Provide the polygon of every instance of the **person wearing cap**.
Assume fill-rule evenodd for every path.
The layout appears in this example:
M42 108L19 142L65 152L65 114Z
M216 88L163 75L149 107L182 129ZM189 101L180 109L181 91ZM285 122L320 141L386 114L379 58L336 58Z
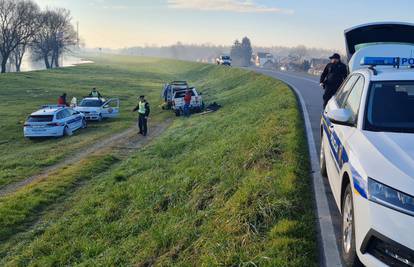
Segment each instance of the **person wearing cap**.
M323 72L320 79L320 84L325 90L323 97L324 104L324 108L325 108L329 100L334 96L341 85L348 75L348 69L346 65L342 62L339 54L335 53L329 58L332 62L328 63Z
M146 137L148 129L147 126L148 117L150 113L150 108L149 104L146 100L144 95L143 95L138 98L139 99L139 103L138 104L133 110L133 112L138 111L139 116L138 119L139 134L140 134Z

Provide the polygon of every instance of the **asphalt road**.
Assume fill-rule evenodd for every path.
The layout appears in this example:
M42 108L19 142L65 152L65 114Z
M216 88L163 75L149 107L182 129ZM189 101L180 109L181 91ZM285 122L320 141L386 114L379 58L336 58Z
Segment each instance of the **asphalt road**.
M320 122L323 109L323 103L322 99L323 91L319 85L319 81L318 77L313 76L303 73L287 72L275 71L258 68L254 68L253 70L272 77L283 81L295 87L301 94L305 102L308 112L314 139L317 151L319 151L321 143L320 132ZM341 216L335 203L334 198L327 179L324 179L324 187L328 202L337 243L339 250L341 247L340 243L341 237L340 231L341 223Z

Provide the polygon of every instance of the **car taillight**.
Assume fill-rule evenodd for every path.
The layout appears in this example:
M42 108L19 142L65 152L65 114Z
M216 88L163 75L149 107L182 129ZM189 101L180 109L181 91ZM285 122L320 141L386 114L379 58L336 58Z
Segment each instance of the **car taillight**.
M48 123L47 126L52 127L62 126L64 124L58 123Z

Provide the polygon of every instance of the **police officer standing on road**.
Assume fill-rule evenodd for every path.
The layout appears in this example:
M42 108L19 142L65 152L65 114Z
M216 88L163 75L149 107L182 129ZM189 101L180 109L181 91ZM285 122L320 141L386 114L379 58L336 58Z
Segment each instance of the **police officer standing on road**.
M138 119L139 134L146 136L147 134L148 129L147 126L148 117L150 113L150 108L149 104L146 100L144 95L143 95L139 97L139 102L137 106L133 109L133 112L138 111L139 116Z
M348 70L346 65L341 62L340 54L335 53L329 58L331 61L325 68L321 76L320 80L320 84L325 90L323 97L324 105L324 109L329 101L333 95L334 96L341 85L348 75Z

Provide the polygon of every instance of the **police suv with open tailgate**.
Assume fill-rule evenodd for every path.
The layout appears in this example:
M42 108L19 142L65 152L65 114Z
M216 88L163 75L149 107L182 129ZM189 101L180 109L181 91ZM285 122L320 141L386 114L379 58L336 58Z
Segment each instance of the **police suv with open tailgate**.
M342 227L341 231L342 257L346 266L354 266L361 262L367 266L414 266L414 44L414 25L401 23L375 23L360 26L347 30L345 34L351 74L328 104L322 117L321 124L322 143L320 156L321 173L328 177L336 203L342 214Z

